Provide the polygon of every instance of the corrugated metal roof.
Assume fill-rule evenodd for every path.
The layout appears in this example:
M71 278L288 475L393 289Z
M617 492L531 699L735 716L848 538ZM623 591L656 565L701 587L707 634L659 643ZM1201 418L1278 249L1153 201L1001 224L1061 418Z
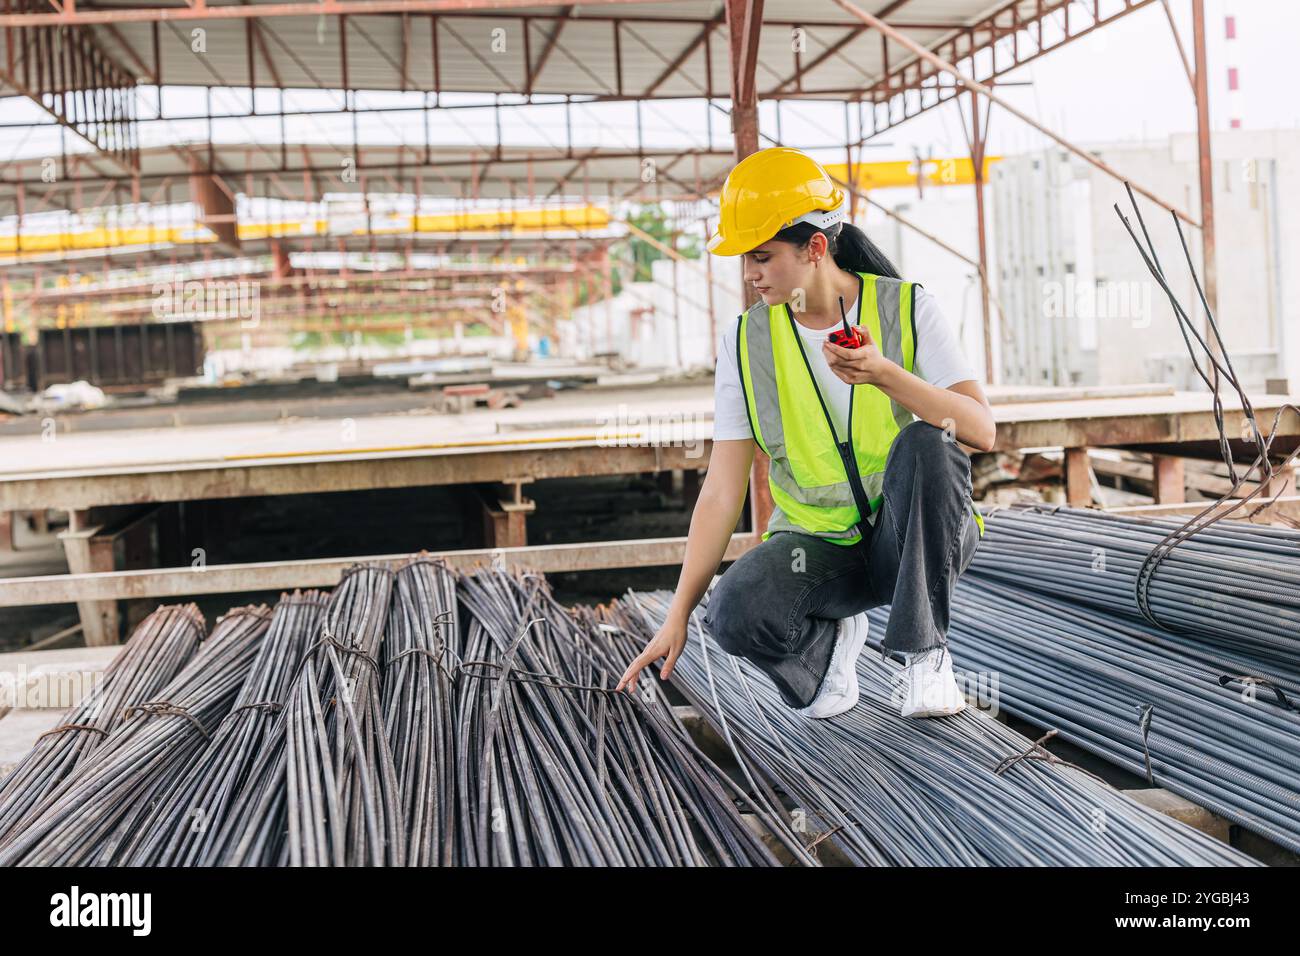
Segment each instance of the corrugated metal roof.
M86 27L123 68L150 84L156 66L165 84L339 89L345 86L342 31L346 22L346 84L349 88L383 90L418 89L457 92L610 96L619 93L620 60L623 96L729 96L727 37L720 0L702 2L580 6L568 17L564 5L542 5L487 14L394 14L164 22L158 26L158 64L154 59L154 24L141 22ZM832 2L769 0L765 4L758 77L760 91L777 91L798 71L791 36L796 25L804 28L804 63L853 33L855 38L809 70L802 82L804 96L837 95L834 91L863 88L881 77L884 63L881 39ZM905 24L909 37L931 47L953 34L955 24L973 25L992 12L1013 5L982 0L907 0L890 6L889 21ZM890 44L890 65L895 67L912 57L901 47ZM703 31L713 24L708 44L712 70L707 70ZM194 52L194 30L200 30L204 52ZM558 25L555 46L537 68ZM139 7L137 3L100 4L96 7ZM882 3L863 0L864 9L880 9ZM1036 0L1017 3L1029 14ZM529 88L527 65L536 73ZM432 31L437 23L437 60Z

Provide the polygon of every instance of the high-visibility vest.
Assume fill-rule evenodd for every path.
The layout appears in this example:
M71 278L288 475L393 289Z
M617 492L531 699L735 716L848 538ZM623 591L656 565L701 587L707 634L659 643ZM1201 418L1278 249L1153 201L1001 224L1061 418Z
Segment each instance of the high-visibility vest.
M840 445L789 306L782 304L769 308L761 299L738 317L737 364L755 443L770 457L769 481L774 507L762 540L779 530L800 531L846 546L860 542L860 515L841 450L855 462L869 506L868 521L874 527L883 498L884 470L890 448L901 429L915 420L913 414L874 385L850 386L849 446ZM914 283L860 272L857 324L866 327L884 357L912 372L916 350L916 333L913 312ZM972 505L972 512L983 535L983 519Z

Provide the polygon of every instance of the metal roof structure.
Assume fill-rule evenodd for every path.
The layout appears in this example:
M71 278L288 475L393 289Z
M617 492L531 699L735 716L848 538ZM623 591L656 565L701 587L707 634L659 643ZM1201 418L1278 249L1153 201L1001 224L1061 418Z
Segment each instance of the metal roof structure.
M0 93L27 97L84 147L0 170L0 229L22 234L38 211L143 203L193 202L215 242L78 253L114 263L136 256L144 262L267 252L282 257L320 238L263 233L243 240L249 207L258 200L321 203L324 196L356 194L369 210L375 195L404 195L467 203L495 200L505 208L575 201L687 199L671 225L675 233L700 228L702 203L737 159L777 140L759 129L757 103L767 100L842 104L843 146L857 203L864 199L852 171L870 139L950 100L969 104L964 122L976 171L984 168L988 110L997 106L1112 176L1123 175L1015 108L996 92L1005 74L1151 4L1154 0L778 0L610 0L550 5L508 0L248 0L8 0L1 17ZM502 133L503 113L608 102L695 101L711 119L707 144L692 147L648 145L637 108L637 148L581 148L566 121L564 145L548 150L509 145ZM1204 230L1207 298L1215 302L1203 0L1193 0L1193 57L1173 30L1196 99L1202 161L1201 216L1194 217L1135 182L1134 190ZM427 131L466 107L494 112L496 138L479 148L438 145L426 131L422 143L379 144L359 136L358 118L387 112ZM279 122L280 136L241 142L181 142L141 149L141 130L160 124L233 119ZM368 228L330 237L340 250L447 248L447 237ZM285 122L308 115L349 118L353 135L325 145L292 141ZM976 178L979 261L961 255L981 277L988 374L993 381L991 317L981 171ZM517 229L497 238L496 254L517 250L518 238L547 256L554 245ZM205 109L175 112L161 90L201 90ZM212 89L239 92L249 104L246 115L212 109ZM285 92L328 91L335 107L291 107ZM587 232L595 260L610 268L606 245L620 235ZM480 247L485 234L470 230L451 236L452 243Z
M127 4L77 4L78 13L113 9L112 21L89 27L107 54L139 79L175 85L266 86L324 89L422 90L631 99L729 96L729 49L723 1L667 3L587 3L579 5L520 6L485 3L388 5L386 12L366 13L376 5L338 3L335 15L320 19L318 4L206 4L207 17L193 15L193 8L167 8L166 20L153 16L160 8ZM764 100L784 97L877 100L880 93L904 88L917 57L881 38L837 6L789 0L768 0L763 7L763 33L757 49L757 77ZM1071 4L1033 1L990 3L986 0L902 0L877 11L919 43L956 61L995 44L1013 24L1030 25L1045 17L1070 16ZM1089 19L1085 10L1072 35L1079 35L1143 4L1107 4ZM205 29L206 55L193 54L191 29ZM790 41L796 29L805 35L803 51ZM1046 50L1013 60L1017 66ZM1012 66L1008 58L990 76ZM213 20L215 12L238 15Z
M757 95L763 99L819 99L870 105L867 138L960 92L936 67L835 4L772 0L752 5L730 0L645 3L632 0L599 0L579 5L526 5L506 0L363 0L310 3L55 3L50 10L43 0L20 0L26 11L0 14L7 49L0 68L0 94L29 96L127 171L135 170L136 126L143 118L123 96L107 104L79 101L80 75L92 76L100 91L123 91L137 85L281 89L415 91L443 92L523 97L557 96L609 101L731 97L731 50L727 6L743 6L762 20L748 51ZM953 63L970 62L974 79L989 81L1153 1L1149 0L1019 0L991 4L984 0L894 0L871 6L912 41Z
M17 159L0 167L0 217L19 215L19 191L23 192L24 213L130 203L187 201L189 176L197 172L218 176L229 193L254 198L314 202L329 194L402 193L434 199L507 201L542 205L558 201L699 200L716 190L734 162L730 147L701 150L554 149L506 146L490 151L457 146L431 146L425 149L401 145L291 143L205 143L155 147L138 152L138 173L108 172L102 160L89 153L70 154L54 182L43 182L44 157ZM646 182L647 163L654 163L655 176Z

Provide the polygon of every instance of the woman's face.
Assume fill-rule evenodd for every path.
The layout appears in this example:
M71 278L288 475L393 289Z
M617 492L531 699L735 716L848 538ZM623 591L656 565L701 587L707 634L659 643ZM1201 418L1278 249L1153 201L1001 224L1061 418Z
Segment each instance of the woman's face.
M771 239L743 255L744 279L752 284L768 306L789 302L795 289L808 289L813 281L814 268L811 256L824 255L825 250L819 247L825 241L824 236L814 235L807 246L802 251L792 243Z

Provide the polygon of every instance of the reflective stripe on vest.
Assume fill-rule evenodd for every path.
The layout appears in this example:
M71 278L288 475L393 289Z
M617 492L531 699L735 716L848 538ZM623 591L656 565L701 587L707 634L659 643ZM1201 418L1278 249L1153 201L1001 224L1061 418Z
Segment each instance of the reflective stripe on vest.
M848 479L789 309L784 303L770 309L760 300L738 318L737 361L754 439L770 458L769 481L774 507L763 541L777 530L796 530L849 546L862 539L857 526L861 519ZM916 418L874 385L851 386L852 446L872 512L866 517L873 525L880 508L885 464L895 436ZM912 311L913 283L859 272L860 288L857 323L867 328L884 357L912 372L916 342Z

